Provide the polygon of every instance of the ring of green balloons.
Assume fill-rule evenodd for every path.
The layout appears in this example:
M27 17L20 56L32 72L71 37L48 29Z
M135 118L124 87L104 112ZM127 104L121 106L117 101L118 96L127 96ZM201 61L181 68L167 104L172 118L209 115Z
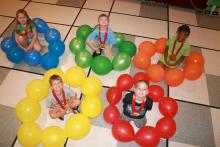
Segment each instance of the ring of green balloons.
M99 95L102 90L102 82L98 78L94 77L86 77L84 70L80 67L76 66L68 69L65 74L62 70L57 68L49 69L45 74L43 79L35 79L28 83L26 90L27 97L19 101L16 106L16 115L18 119L22 122L18 129L17 137L20 144L26 147L31 147L36 146L41 143L45 147L63 147L65 143L67 138L78 140L84 137L89 133L91 126L89 118L93 118L99 116L103 109L103 105L101 99ZM81 89L83 95L85 96L81 102L80 109L82 113L72 115L68 118L64 129L60 127L56 126L50 126L42 130L38 124L34 122L40 115L41 111L41 107L39 102L44 99L48 96L50 87L49 82L49 78L53 75L57 75L61 76L68 85L68 86Z
M116 39L116 43L113 47L118 48L119 52L114 56L112 61L110 61L107 57L103 56L97 56L93 58L91 54L88 50L84 49L86 48L86 40L89 35L97 26L93 28L90 26L85 24L78 27L76 34L76 37L71 40L69 44L70 51L74 54L75 54L75 61L77 65L83 68L87 68L87 67L91 66L92 71L99 75L105 75L109 73L112 69L117 71L121 71L126 69L130 66L131 62L131 58L135 55L137 49L136 45L132 42L130 41L126 41L124 36L120 33L116 32L115 35Z

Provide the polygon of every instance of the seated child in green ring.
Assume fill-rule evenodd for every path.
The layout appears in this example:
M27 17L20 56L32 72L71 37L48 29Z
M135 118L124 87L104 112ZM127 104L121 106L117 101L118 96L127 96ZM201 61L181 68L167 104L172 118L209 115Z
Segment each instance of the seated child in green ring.
M179 66L182 61L184 61L185 57L190 55L190 45L187 39L189 37L190 33L190 29L188 25L181 25L177 30L177 35L175 36L170 37L167 42L167 46L166 47L165 52L162 56L162 57L158 63L164 67L169 68L175 68Z

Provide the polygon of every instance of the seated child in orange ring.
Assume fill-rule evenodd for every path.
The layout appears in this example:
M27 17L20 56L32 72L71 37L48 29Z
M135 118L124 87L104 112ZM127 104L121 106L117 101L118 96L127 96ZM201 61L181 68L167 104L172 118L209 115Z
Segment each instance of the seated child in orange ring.
M64 120L64 115L72 112L75 113L79 113L78 109L77 111L77 105L78 107L80 103L80 99L77 98L77 94L75 93L69 88L65 86L64 85L62 78L58 75L52 75L49 80L51 88L49 95L47 99L47 107L49 107L49 114L52 119L54 119L58 118L62 120Z
M123 112L121 118L128 121L134 121L134 123L136 126L136 127L140 128L146 125L147 121L145 114L146 115L147 110L151 110L153 105L153 100L147 96L149 92L147 82L143 80L139 80L134 86L135 86L134 92L128 93L123 100Z

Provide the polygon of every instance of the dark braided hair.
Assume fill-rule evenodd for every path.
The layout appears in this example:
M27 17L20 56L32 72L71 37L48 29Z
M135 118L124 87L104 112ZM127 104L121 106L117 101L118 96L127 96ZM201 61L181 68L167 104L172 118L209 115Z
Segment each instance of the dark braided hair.
M181 26L177 29L177 33L185 33L189 35L190 33L190 29L188 25L185 24Z

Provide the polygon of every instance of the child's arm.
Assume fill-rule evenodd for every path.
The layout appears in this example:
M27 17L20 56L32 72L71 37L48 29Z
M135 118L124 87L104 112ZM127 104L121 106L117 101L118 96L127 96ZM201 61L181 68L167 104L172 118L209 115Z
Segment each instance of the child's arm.
M21 43L20 43L18 38L19 36L15 31L15 40L16 42L19 46L21 48L26 51L27 51L27 48L23 47Z
M33 28L32 30L33 36L32 40L30 44L27 49L27 50L31 50L32 49L34 44L37 39L38 35L36 28Z

